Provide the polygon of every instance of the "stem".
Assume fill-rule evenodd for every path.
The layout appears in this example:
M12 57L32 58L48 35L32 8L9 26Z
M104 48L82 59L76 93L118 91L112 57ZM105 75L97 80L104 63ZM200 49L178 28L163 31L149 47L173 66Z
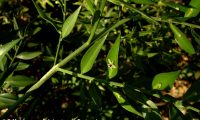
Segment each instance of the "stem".
M196 28L200 29L200 26L195 24L188 23L184 22L180 22L171 20L172 19L162 20L162 19L157 17L153 17L154 20L161 22L169 23L169 22L177 24L179 24L187 26L194 28Z
M56 70L70 75L84 79L91 81L95 81L94 80L101 83L109 84L111 86L124 87L124 84L122 83L114 82L112 81L108 82L107 80L103 79L96 78L94 77L88 76L78 73L73 72L65 69L60 68L56 68L58 69Z
M54 66L57 62L58 54L59 54L60 46L62 41L61 34L59 40L57 47L56 54L54 61Z

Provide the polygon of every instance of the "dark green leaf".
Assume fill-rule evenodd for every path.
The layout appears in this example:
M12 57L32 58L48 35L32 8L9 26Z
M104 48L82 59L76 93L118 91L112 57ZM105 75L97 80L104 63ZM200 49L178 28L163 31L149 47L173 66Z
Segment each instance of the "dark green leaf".
M40 52L23 52L19 54L15 57L23 60L30 60L36 57L37 57L43 53Z
M191 29L192 36L193 36L196 42L200 45L200 35L193 30L195 29Z
M92 69L92 67L102 47L107 37L107 35L106 35L99 40L94 43L87 51L84 55L81 60L81 73L83 74L87 72Z
M146 112L145 120L162 120L161 116L157 111L151 110L149 111L151 112Z
M36 81L29 77L28 77L21 75L17 75L15 76L14 76L10 78L7 80L6 79L6 83L7 83L14 87L25 87L29 85L34 84Z
M132 106L131 105L127 100L121 93L114 91L113 92L113 93L117 100L120 105L126 110L141 117L143 117L141 113Z
M200 100L200 92L199 85L200 87L200 82L198 79L197 82L196 80L185 94L184 93L183 101L190 101L199 102Z
M181 71L176 71L172 72L160 73L155 76L152 82L152 87L153 89L162 90L171 88L174 82L177 78L180 72Z
M169 116L170 120L187 120L181 112L176 106L172 105L170 105L169 108Z
M16 102L17 98L17 96L7 93L2 93L4 94L0 94L0 109L1 109L11 106Z
M127 96L132 100L143 105L149 106L150 108L154 109L158 109L155 103L154 104L151 100L147 99L147 97L142 93L137 90L136 90L129 86L127 86L123 88L124 91Z
M42 18L48 22L60 33L59 28L60 30L60 28L56 22L51 18L47 16L37 4L34 0L31 1L33 2L35 7L37 10L37 11Z
M89 93L92 99L96 106L97 104L98 108L101 108L102 106L101 93L101 92L98 87L95 83L96 82L92 82L89 88Z
M62 38L64 38L68 36L71 32L74 27L78 17L79 13L81 9L81 5L79 8L66 19L62 27L62 31L61 34Z

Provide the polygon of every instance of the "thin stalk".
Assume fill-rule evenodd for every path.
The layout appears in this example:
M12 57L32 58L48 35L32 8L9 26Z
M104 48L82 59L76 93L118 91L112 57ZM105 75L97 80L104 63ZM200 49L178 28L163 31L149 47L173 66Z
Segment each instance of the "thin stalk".
M17 22L15 18L16 17L13 18L14 28L14 29L19 31L18 32L17 34L20 39L21 39L18 45L18 46L16 46L15 54L14 55L11 60L9 67L12 65L18 53L20 47L19 46L21 46L23 37L19 29L18 23Z
M66 0L64 0L63 7L64 5L63 12L63 18L64 22L66 18L66 11L67 7L66 9L67 4L66 6Z
M200 29L200 26L195 24L188 23L184 22L181 22L175 21L171 19L164 20L159 17L153 17L154 20L161 22L169 23L169 22L177 24L179 24L191 27L192 28L196 28Z
M108 81L104 79L101 79L89 76L78 73L73 72L65 69L60 68L56 68L58 69L56 70L67 74L70 75L84 79L91 81L96 81L101 83L108 84L111 86L122 87L124 87L124 85L125 84L111 81Z
M54 66L57 62L58 56L60 48L60 46L62 41L61 34L59 40L57 47L56 54L54 61Z

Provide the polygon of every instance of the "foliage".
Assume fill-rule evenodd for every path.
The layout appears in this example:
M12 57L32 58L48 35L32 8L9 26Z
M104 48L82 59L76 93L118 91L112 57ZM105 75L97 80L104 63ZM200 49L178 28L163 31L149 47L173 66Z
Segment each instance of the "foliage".
M5 118L46 119L133 119L160 120L165 118L174 119L195 119L199 118L200 111L199 104L200 98L198 86L200 85L200 63L199 58L200 46L200 34L197 32L200 28L199 24L200 0L193 0L186 2L179 0L76 0L72 1L62 0L23 0L19 1L15 0L0 0L0 19L1 23L0 36L0 97L1 119ZM179 80L187 83L185 91L179 96L171 93L180 88L176 86Z

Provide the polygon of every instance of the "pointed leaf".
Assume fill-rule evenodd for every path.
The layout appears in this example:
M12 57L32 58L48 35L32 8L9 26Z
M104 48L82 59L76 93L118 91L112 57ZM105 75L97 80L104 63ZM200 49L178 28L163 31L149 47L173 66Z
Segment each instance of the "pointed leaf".
M200 82L198 79L197 82L196 80L184 95L183 97L183 101L188 101L199 102L200 100L200 92L199 85L200 87Z
M62 30L62 34L61 32L62 38L63 38L67 37L71 32L74 27L78 17L79 13L81 9L81 5L77 10L66 19L63 25Z
M125 93L130 99L143 105L149 106L149 107L154 109L158 109L155 103L154 103L150 100L142 93L136 90L134 90L131 86L127 86L123 88L123 89Z
M17 98L17 96L7 93L2 93L4 94L0 94L0 109L1 109L11 106L16 102Z
M37 10L37 11L42 18L48 22L59 32L59 27L55 21L51 18L47 16L37 4L34 0L32 0L32 1L34 5Z
M5 70L5 66L7 61L7 57L5 55L2 59L1 61L0 59L0 67L1 71L4 71Z
M10 42L5 44L2 46L0 46L0 61L2 61L3 57L7 54L9 50L15 46L20 40L21 39L16 39L18 40L14 40Z
M23 70L29 67L30 65L26 63L20 62L19 62L17 67L16 70L17 71Z
M170 27L172 31L174 34L176 42L177 42L181 49L182 49L188 53L192 55L193 54L195 54L195 50L192 45L191 43L186 36L181 30L171 23L170 22Z
M200 44L200 35L195 32L194 29L191 29L192 36L193 36L195 40L198 44L199 46Z
M37 57L43 53L41 52L23 52L19 54L16 56L16 57L20 59L27 60L33 59L33 58Z
M118 71L118 56L120 43L120 39L121 35L119 35L116 40L115 42L109 51L109 52L106 59L107 64L108 68L108 75L109 79L110 79L116 76Z
M146 113L145 120L152 120L153 117L153 120L162 120L161 116L158 112L154 110L150 110L150 112L146 111Z
M93 0L86 0L86 7L92 14L93 16L95 11L95 6L93 2Z
M28 77L21 75L17 75L15 76L14 76L10 78L7 80L6 79L6 83L7 83L14 87L25 87L29 85L34 84L36 81L29 77Z
M141 117L142 117L142 114L139 112L133 107L131 105L121 93L114 91L113 92L113 93L117 100L120 105L126 110Z
M98 108L101 108L102 106L101 96L101 92L98 87L95 83L96 82L92 82L89 88L89 93L92 99L96 106L97 104Z
M171 88L174 82L177 78L180 72L181 71L176 71L172 72L160 73L155 76L152 82L152 87L153 89L162 90L166 89Z
M83 74L87 72L92 69L92 67L102 47L107 37L107 35L106 35L99 40L94 43L87 51L82 58L81 63L81 73Z
M154 4L153 0L131 0L131 2L134 2L138 4Z
M170 120L187 120L181 112L176 106L172 105L170 106L169 107L169 116Z

